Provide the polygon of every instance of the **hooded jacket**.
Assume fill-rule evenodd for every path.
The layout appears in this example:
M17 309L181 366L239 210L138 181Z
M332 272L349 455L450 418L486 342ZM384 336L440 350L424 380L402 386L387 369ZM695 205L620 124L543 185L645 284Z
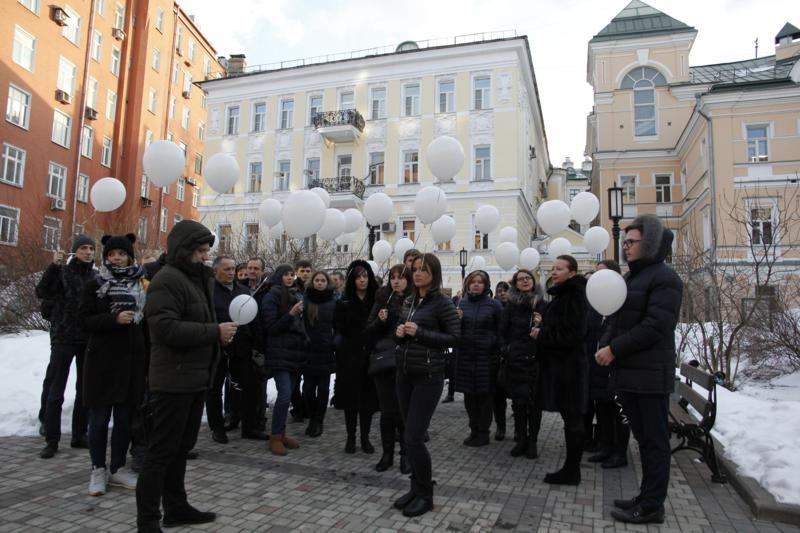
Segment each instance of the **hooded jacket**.
M333 290L329 288L323 291L319 291L310 286L305 292L304 299L304 323L309 336L308 353L305 374L329 374L335 371L334 342L333 344L336 301ZM317 317L315 322L311 324L308 311L311 305L317 305Z
M535 399L538 392L539 366L536 341L529 336L533 325L533 313L544 313L545 304L535 288L528 294L518 291L513 285L508 292L508 301L503 309L499 334L502 354L505 362L506 376L506 389L508 397L514 400L529 403Z
M676 356L674 333L679 317L682 298L683 284L676 272L663 262L671 249L673 235L655 215L642 215L633 220L633 224L642 224L641 258L629 263L629 271L626 275L627 295L622 308L611 317L611 321L600 342L600 346L610 345L615 358L611 366L610 387L614 390L640 393L667 394L673 391Z
M74 256L67 264L61 265L53 263L48 266L36 287L36 296L45 302L50 310L49 318L51 344L85 344L88 339L88 334L79 322L78 315L78 308L84 288L97 275L93 263L84 263Z
M277 267L267 283L270 288L263 297L260 309L262 318L262 326L266 340L265 361L267 368L273 371L287 371L293 373L299 372L305 364L307 355L308 336L304 325L302 313L294 317L289 311L294 305L302 300L302 295L294 286L287 288L288 294L288 300L282 309L283 290L282 277L286 273L294 270L292 266L283 264Z
M213 297L213 276L210 268L201 263L192 263L191 258L194 251L203 244L213 244L214 236L206 227L196 221L184 220L175 225L168 237L166 263L154 277L148 289L145 313L150 334L151 346L149 374L149 387L151 391L190 393L204 391L209 387L219 354L219 328L214 310Z
M378 291L373 307L368 320L368 326L369 332L375 337L375 343L373 352L381 353L395 350L396 346L394 335L397 326L400 322L403 303L410 293L410 287L407 287L404 293L395 293L392 289L390 283ZM383 309L387 309L387 321L382 321L378 318L378 314Z

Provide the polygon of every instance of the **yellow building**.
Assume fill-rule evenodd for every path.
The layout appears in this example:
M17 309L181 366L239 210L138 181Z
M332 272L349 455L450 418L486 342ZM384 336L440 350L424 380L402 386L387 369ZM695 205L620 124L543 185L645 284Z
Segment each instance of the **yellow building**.
M546 188L550 165L536 82L527 38L506 33L463 36L443 42L405 42L395 48L369 50L272 65L245 67L243 55L230 57L227 77L202 83L208 95L209 123L205 159L218 151L234 155L242 170L240 180L229 193L218 195L204 188L201 203L202 221L220 235L223 252L248 248L253 255L263 252L265 227L259 224L257 207L266 198L285 199L291 191L322 185L331 193L333 208L360 207L369 195L382 190L394 199L395 217L378 229L378 237L393 243L403 236L413 239L420 250L434 251L430 233L413 214L413 199L422 186L434 184L434 177L426 165L426 147L439 135L451 135L462 143L466 156L465 165L454 180L438 184L448 195L448 213L457 221L457 237L437 250L444 267L445 283L454 288L460 284L459 249L484 257L495 277L500 275L490 252L497 243L499 229L486 237L476 233L473 214L482 204L491 203L502 212L501 226L517 227L520 249L529 245L534 234L534 213ZM366 255L366 226L346 252Z

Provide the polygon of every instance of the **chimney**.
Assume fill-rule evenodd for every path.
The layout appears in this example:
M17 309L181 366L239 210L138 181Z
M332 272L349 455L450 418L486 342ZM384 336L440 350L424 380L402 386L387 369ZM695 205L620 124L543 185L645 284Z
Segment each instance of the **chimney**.
M787 22L775 38L775 45L776 61L778 61L800 55L800 29Z
M246 59L244 54L232 54L227 62L227 75L232 76L240 75L245 73L246 65Z

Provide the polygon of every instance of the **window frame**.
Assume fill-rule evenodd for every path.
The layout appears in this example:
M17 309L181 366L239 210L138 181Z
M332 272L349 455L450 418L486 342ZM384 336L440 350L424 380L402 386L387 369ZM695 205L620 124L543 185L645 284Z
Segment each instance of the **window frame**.
M276 161L276 169L273 184L273 191L288 191L291 183L291 160L285 159ZM284 170L284 165L286 166L286 170Z
M116 92L110 89L107 90L106 107L106 118L112 122L116 122L118 100L118 96Z
M156 72L160 72L161 60L161 53L160 48L154 47L151 53L151 66L152 70Z
M294 107L294 98L281 98L279 104L279 120L278 129L283 130L288 130L293 129Z
M412 242L416 242L415 238L417 230L416 225L416 217L412 216L410 217L400 217L398 221L399 231L401 238L409 238ZM406 223L410 223L411 227L411 230L406 229Z
M62 165L49 160L48 167L48 175L47 190L46 197L64 200L65 198L65 192L68 168ZM53 193L53 186L55 180L56 191ZM53 172L57 170L61 172Z
M148 101L147 110L151 113L155 114L157 112L158 102L158 92L156 88L150 87L148 89Z
M307 126L314 126L314 118L316 114L324 111L324 94L315 93L308 96L308 115ZM314 100L319 99L319 106L314 105Z
M176 191L175 196L177 201L184 201L185 197L186 180L184 177L180 177L176 182Z
M304 187L308 187L309 183L310 183L314 180L319 180L321 176L321 157L311 157L306 159L306 162L304 176ZM316 163L316 168L311 168L312 161Z
M57 109L54 109L51 138L52 142L69 150L71 142L72 117L69 115ZM56 138L57 128L57 124L56 117L62 117L66 119L66 125L63 131L63 143L58 139Z
M84 203L88 203L89 199L90 186L89 188L90 179L87 174L81 173L78 178L76 198L78 202Z
M749 123L744 125L747 156L747 163L757 163L770 161L770 149L771 127L771 123ZM763 128L764 132L764 137L751 137L750 132L754 130ZM764 145L765 153L761 155L761 142ZM750 150L754 148L752 155Z
M7 98L6 115L6 121L24 129L29 131L32 102L32 94L18 86L12 83L9 83L9 89ZM12 109L12 103L16 104L22 107L22 124L11 119L14 116L9 114ZM24 98L24 102L21 102L16 99L12 100L12 91L21 94Z
M159 222L159 231L162 233L166 233L167 229L169 216L169 212L167 207L162 207L160 211Z
M245 189L245 194L259 194L263 192L263 170L264 166L263 161L260 160L248 161L247 185ZM254 173L254 168L258 167L258 174Z
M661 204L672 204L674 180L674 175L670 172L653 173L653 179L656 195L656 203ZM658 182L659 178L668 178L668 184L659 184Z
M40 0L18 0L18 3L22 5L27 9L39 17L40 11Z
M111 47L110 63L109 67L110 71L115 77L119 77L120 70L122 61L121 49L113 45Z
M12 62L31 72L35 71L37 39L34 35L23 28L19 25L15 23L14 36L12 43ZM31 42L30 48L25 48L25 44L17 40L18 34L19 33L21 37L27 37ZM27 51L30 66L27 65L21 62L24 58L22 53Z
M42 230L42 248L46 251L54 251L58 249L60 244L62 227L62 222L59 218L48 216L44 216ZM51 225L47 225L49 221Z
M90 55L92 60L99 64L101 63L102 53L102 42L103 38L102 34L98 29L94 29L92 33L91 46L91 50Z
M238 135L239 133L241 108L239 104L230 104L225 106L225 135L228 136ZM235 110L235 117L233 113Z
M420 102L421 98L421 83L417 81L418 82L407 82L402 85L401 114L402 117L415 117L421 115L421 106ZM417 94L408 95L408 90L416 87Z
M385 119L387 115L387 88L384 86L370 88L370 120L378 120ZM376 92L382 93L381 97L377 97ZM377 117L375 106L378 102Z
M367 174L369 177L369 185L380 186L385 185L385 170L386 166L385 151L377 151L373 152L369 152L367 160L368 160ZM377 162L374 161L374 156L378 155L379 153L381 161ZM376 180L376 176L379 178Z
M190 128L191 112L189 106L185 106L182 108L181 121L181 126L183 129L188 131Z
M338 110L342 111L356 108L355 97L355 89L351 88L340 90L337 97L338 103ZM348 107L345 107L345 103L344 96L349 94L353 99L349 100L350 104Z
M401 161L400 184L403 185L418 184L420 179L419 158L419 149L410 149L401 151L402 156ZM416 153L416 160L409 161L407 156L411 155ZM409 181L406 174L410 172L413 179Z
M484 251L491 250L490 246L489 235L488 233L482 233L477 227L475 221L476 213L472 213L471 220L472 229L471 250L474 251ZM481 246L479 247L475 245L480 241Z
M0 204L0 244L4 245L17 246L19 239L19 230L21 209L10 205ZM9 216L1 211L6 210L6 209L15 212L15 217ZM5 240L3 234L7 231L8 233L8 240ZM10 222L5 223L6 219Z
M2 166L0 176L0 182L9 185L22 188L24 185L24 175L27 157L27 151L15 145L5 142L3 143ZM8 174L9 166L13 166L15 177L18 179L15 181L8 178ZM11 150L17 151L17 155L12 159L10 155Z
M81 28L82 24L82 18L76 10L67 4L65 4L61 7L67 15L67 23L62 27L61 35L74 45L80 47ZM70 35L71 31L72 37Z
M60 56L58 70L56 88L65 92L71 96L75 96L75 91L77 79L77 68L75 64L62 56ZM66 75L70 78L65 79ZM69 71L71 66L71 74Z
M474 111L479 111L492 109L491 98L492 78L490 74L476 74L472 76L472 96L471 109ZM488 83L488 87L478 87L478 82L486 81ZM478 98L480 94L480 105Z
M253 103L251 109L252 124L251 129L251 133L262 133L266 131L267 111L267 105L266 101L260 100ZM263 110L259 112L258 108L263 105Z
M437 80L437 89L436 112L440 114L455 112L455 102L456 80L453 78L448 77ZM452 85L452 90L448 91L442 89L442 84L448 84ZM445 97L444 105L445 109L442 109L442 97Z
M472 169L473 173L472 178L473 181L492 181L492 146L489 144L479 144L473 146L473 159L474 163ZM488 150L488 156L479 159L478 154L478 150L484 150ZM483 175L479 177L479 164Z
M637 204L637 189L639 185L639 178L638 174L621 174L617 176L619 187L623 189L622 193L623 197L623 205L628 206L632 206ZM629 178L632 178L632 184L626 187L624 180ZM633 191L632 194L629 189L632 187Z
M88 159L92 159L94 132L93 128L90 126L85 124L83 127L81 136L80 151L81 156Z
M113 138L104 135L102 144L100 165L110 168L113 162Z

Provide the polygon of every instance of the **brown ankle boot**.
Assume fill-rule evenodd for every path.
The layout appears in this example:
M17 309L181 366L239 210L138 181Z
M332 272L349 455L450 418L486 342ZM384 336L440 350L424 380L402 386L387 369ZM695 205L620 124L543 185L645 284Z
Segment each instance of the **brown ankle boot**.
M269 444L270 450L274 455L283 456L287 455L287 450L283 442L283 435L279 434L271 434Z
M288 449L296 449L300 447L299 442L295 439L288 436L284 433L282 436L282 442L284 446Z

